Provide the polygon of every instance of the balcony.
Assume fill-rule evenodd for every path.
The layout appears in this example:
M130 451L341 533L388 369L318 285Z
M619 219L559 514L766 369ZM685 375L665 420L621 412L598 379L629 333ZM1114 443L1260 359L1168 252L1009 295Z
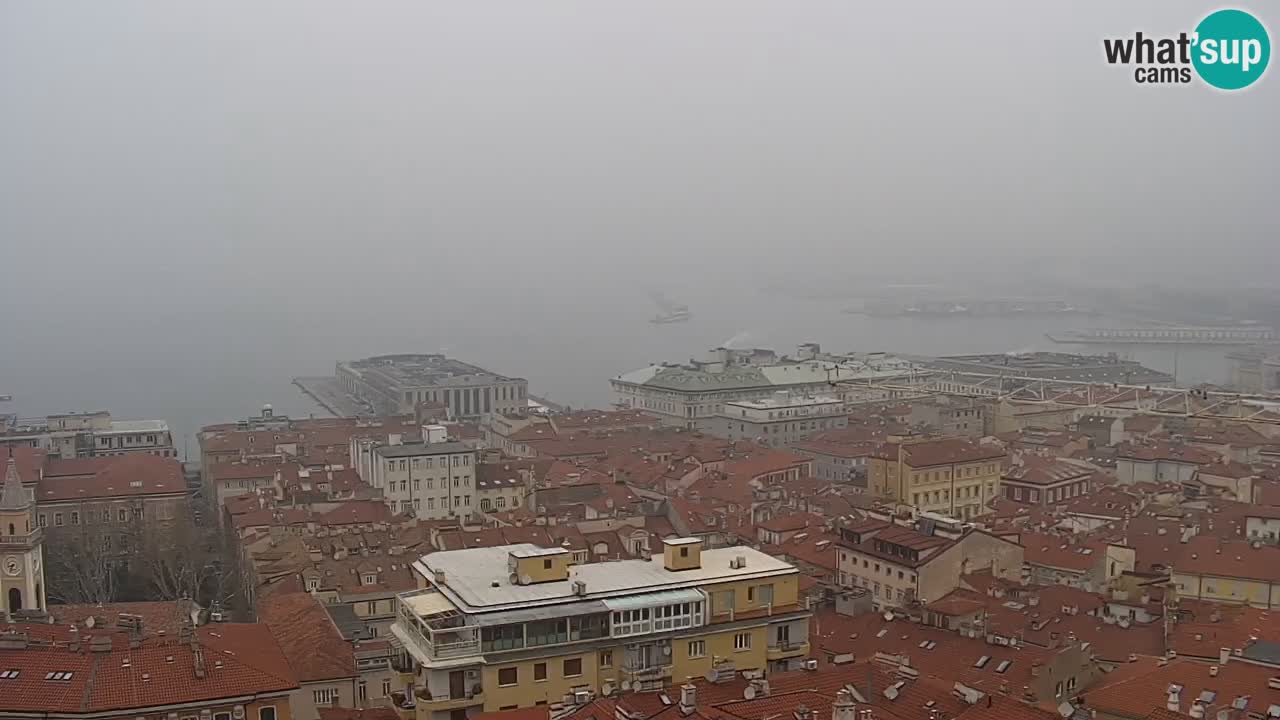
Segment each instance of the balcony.
M459 664L450 662L478 656L481 649L479 628L463 625L463 617L453 610L432 591L418 591L399 595L397 599L397 619L390 629L393 635L416 660L422 665Z
M774 641L769 644L767 648L766 656L768 660L780 660L807 655L810 650L810 644L806 641Z
M29 534L12 536L6 535L0 535L0 547L29 547L37 543L41 540L42 532L42 528L36 527Z
M620 669L620 675L622 680L631 682L633 690L642 691L664 688L672 675L672 665L661 665L639 666L624 664Z
M484 696L482 688L478 686L461 693L438 693L433 695L425 688L420 688L415 691L416 703L420 710L429 712L455 710L483 704Z

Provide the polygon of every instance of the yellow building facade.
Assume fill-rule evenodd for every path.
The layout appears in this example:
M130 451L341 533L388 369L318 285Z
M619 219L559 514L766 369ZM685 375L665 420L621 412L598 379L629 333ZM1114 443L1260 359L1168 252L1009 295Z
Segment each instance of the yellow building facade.
M573 566L568 550L522 545L452 551L424 556L414 567L427 583L426 589L400 596L400 609L391 631L419 667L414 681L416 720L460 720L469 712L502 710L562 702L566 696L595 696L668 687L714 673L789 669L798 666L809 653L809 609L799 599L797 568L745 546L704 551L698 539L667 539L661 554L645 559Z
M984 514L986 504L999 494L1004 450L996 446L988 446L968 440L949 438L889 444L868 459L868 487L871 493L881 500L912 506L923 511L938 513L959 519L966 519Z

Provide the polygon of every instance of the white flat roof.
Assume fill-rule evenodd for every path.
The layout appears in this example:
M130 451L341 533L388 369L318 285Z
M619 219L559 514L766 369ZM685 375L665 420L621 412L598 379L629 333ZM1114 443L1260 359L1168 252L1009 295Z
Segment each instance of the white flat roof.
M168 432L168 427L167 422L163 420L113 420L110 424L110 430L99 431L100 434L119 433L150 432Z
M663 568L663 555L656 555L650 560L624 560L572 566L567 580L524 585L510 583L507 559L511 553L539 551L543 548L528 543L522 544L439 552L423 556L413 565L431 581L435 571L444 571L445 583L436 587L460 608L468 612L484 612L534 605L605 598L699 586L724 581L798 573L793 565L746 546L702 550L699 568L671 572ZM586 583L586 596L574 595L572 583L576 580ZM742 568L730 567L731 560L740 556L746 560Z
M530 549L514 549L510 551L510 555L519 558L560 555L567 553L569 551L561 547L547 548L537 547L535 546Z

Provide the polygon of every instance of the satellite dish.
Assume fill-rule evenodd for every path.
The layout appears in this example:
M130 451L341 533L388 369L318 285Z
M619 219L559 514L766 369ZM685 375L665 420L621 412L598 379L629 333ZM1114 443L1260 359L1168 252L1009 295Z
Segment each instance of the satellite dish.
M612 695L614 690L612 683L606 682L601 686L601 691L603 695L608 696Z
M527 575L521 575L520 580L521 584L527 585L532 583L532 578Z
M627 691L631 689L631 681L625 679L621 681L620 686L623 691Z
M519 574L514 573L509 574L509 580L512 585L519 584L520 580Z
M754 699L756 695L756 691L754 685L748 684L744 689L743 694L745 700L750 700Z

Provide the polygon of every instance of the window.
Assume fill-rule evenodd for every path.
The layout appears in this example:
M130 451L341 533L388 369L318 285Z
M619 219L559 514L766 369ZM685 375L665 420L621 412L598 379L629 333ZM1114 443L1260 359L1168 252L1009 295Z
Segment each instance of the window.
M367 681L363 680L359 680L357 687L357 699L360 701L364 701L368 699ZM219 720L220 719L215 716L215 720Z
M686 547L681 547L680 550L680 555L683 559L683 557L688 557L688 548Z
M391 693L391 681L386 679L382 680L382 696L385 697L389 696Z
M55 513L54 518L55 526L63 526L63 517L62 513Z
M318 578L308 578L306 582L308 592L309 591L318 591L320 582Z
M735 605L735 590L725 590L723 591L716 591L713 595L713 614L726 614L734 609Z
M534 681L547 681L547 667L546 663L538 663L534 665Z
M46 514L41 513L38 517L38 523L39 527L43 528L47 526L47 518Z
M266 706L259 708L259 720L277 720L276 708L273 706Z
M581 658L570 658L563 661L563 674L565 678L582 676L582 662Z
M1058 681L1055 686L1055 697L1061 698L1064 686L1062 681Z
M772 584L764 584L766 585L761 585L756 588L756 602L761 605L773 605L773 591L774 589Z
M548 559L544 559L544 569L548 569L548 570L552 568L552 560Z
M70 522L72 525L76 525L80 524L80 517L78 511L72 511L70 514Z
M734 637L734 647L735 651L742 651L751 649L751 637L750 633L737 633Z
M498 680L499 686L504 687L513 686L518 684L518 668L514 667L499 668L498 675Z
M127 522L128 518L128 514L127 509L123 508L118 510L117 517L118 521L122 523ZM273 716L272 720L274 720L274 715L275 709L272 705L270 708Z
M336 689L329 688L318 689L313 691L313 700L316 705L330 705L335 702L338 694Z
M704 657L706 654L706 644L704 640L696 640L688 643L688 657L695 658Z
M612 651L601 651L599 655L599 661L600 667L605 668L612 667Z

